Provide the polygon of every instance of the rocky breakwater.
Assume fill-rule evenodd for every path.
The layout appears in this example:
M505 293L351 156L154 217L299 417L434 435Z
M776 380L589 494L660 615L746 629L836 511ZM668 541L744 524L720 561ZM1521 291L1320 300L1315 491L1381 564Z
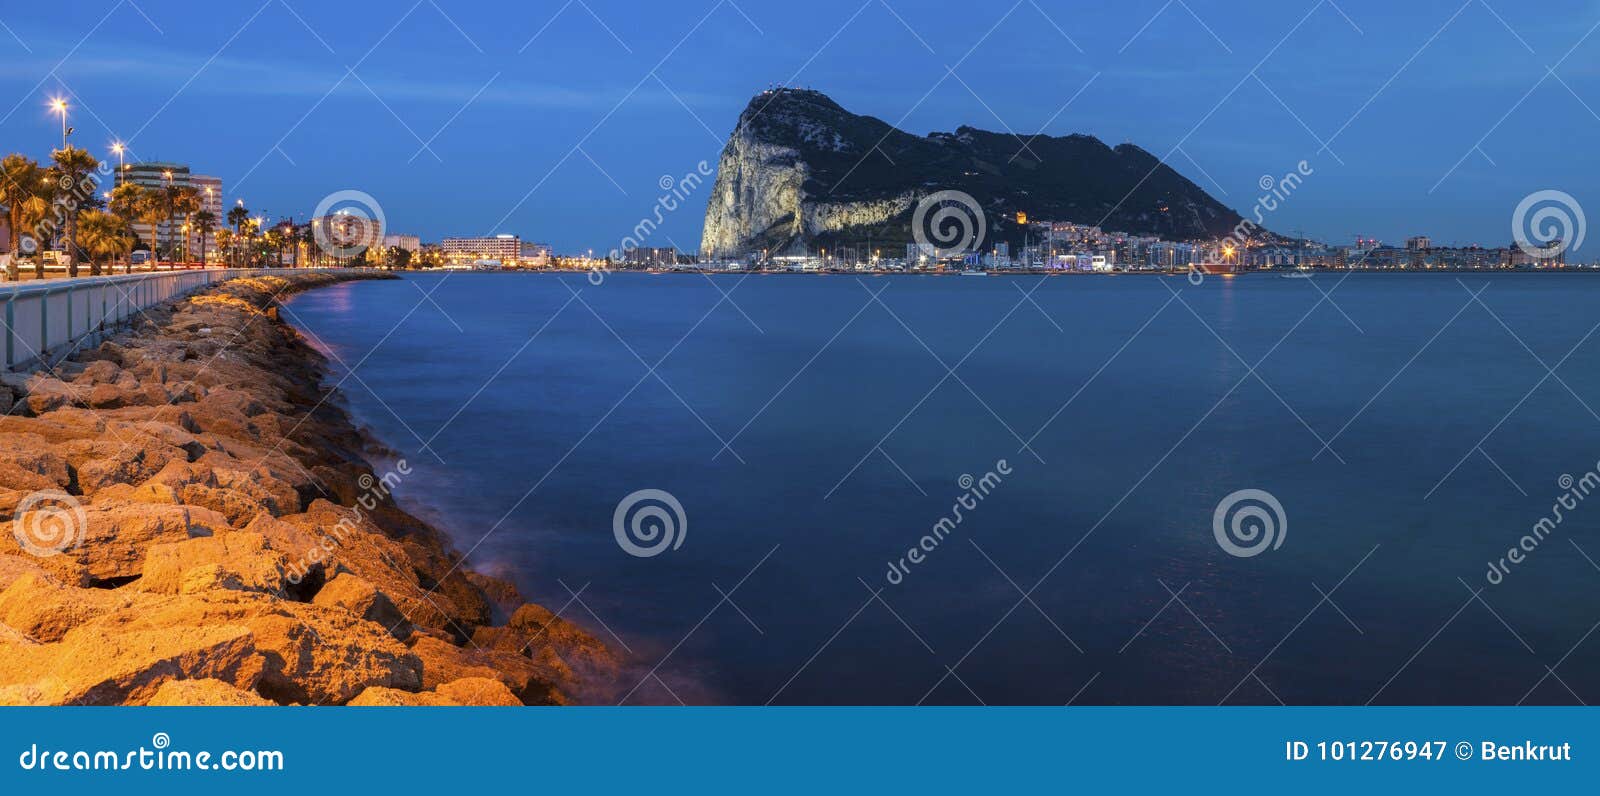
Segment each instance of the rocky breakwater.
M46 372L6 374L0 392L0 632L0 704L181 704L520 705L602 699L618 663L607 648L583 630L520 598L512 584L468 570L440 533L394 505L388 488L403 462L380 474L370 463L375 447L330 400L322 358L276 317L278 296L359 276L307 274L234 280L143 314L132 327Z

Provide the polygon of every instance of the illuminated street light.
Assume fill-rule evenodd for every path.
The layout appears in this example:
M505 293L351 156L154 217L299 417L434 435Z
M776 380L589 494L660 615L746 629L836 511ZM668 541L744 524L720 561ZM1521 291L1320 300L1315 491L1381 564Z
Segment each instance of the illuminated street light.
M59 113L61 117L62 131L62 149L67 148L67 138L71 131L67 124L68 106L63 98L58 97L52 99L50 106L53 112Z

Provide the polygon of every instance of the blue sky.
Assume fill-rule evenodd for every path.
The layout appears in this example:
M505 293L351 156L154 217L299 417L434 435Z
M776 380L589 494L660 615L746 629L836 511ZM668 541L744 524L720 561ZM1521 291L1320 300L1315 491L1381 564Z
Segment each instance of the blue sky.
M325 195L349 188L369 193L381 204L391 230L436 239L448 234L516 233L571 251L612 248L654 205L663 175L684 175L703 159L714 166L723 141L749 97L773 82L823 90L848 108L920 133L969 125L1025 135L1083 133L1140 144L1242 213L1254 205L1262 175L1283 175L1306 159L1315 175L1267 221L1271 228L1341 242L1363 233L1396 242L1410 234L1429 234L1438 242L1505 244L1516 204L1531 192L1557 188L1599 208L1600 4L1591 0L1514 4L1504 0L1279 0L1267 3L1184 0L938 2L899 0L812 0L808 3L712 0L645 4L610 0L532 2L251 0L207 4L138 0L70 0L54 6L0 7L0 148L44 156L60 134L45 102L63 93L73 105L74 142L100 152L120 138L142 159L176 160L224 178L227 193L270 215L308 214ZM669 217L659 241L697 249L705 196Z

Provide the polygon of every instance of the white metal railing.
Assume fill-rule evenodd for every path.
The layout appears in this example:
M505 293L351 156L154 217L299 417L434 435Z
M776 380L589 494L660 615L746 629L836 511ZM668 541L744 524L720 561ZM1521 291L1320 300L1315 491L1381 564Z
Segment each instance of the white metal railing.
M71 279L47 280L0 286L0 301L3 305L5 371L47 361L51 353L76 344L130 319L138 312L165 301L183 296L207 285L239 277L348 270L344 269L193 269Z

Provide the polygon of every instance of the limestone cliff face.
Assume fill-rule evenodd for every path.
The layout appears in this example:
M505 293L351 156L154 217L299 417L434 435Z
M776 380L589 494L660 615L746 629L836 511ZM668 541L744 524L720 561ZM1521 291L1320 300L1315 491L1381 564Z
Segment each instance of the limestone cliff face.
M873 146L868 140L899 132L877 120L854 116L818 92L776 89L757 96L744 111L720 158L718 174L707 209L701 255L713 258L734 256L765 251L771 254L803 253L815 243L853 230L882 225L908 213L919 193L906 188L879 195L840 191L840 178L851 174L850 163L861 163Z
M804 212L804 183L808 172L796 149L759 142L748 131L741 129L732 136L721 155L717 176L708 204L701 250L705 257L720 257L740 254L759 237L795 238L801 234Z
M887 252L912 239L910 220L918 199L941 190L959 190L975 198L987 214L987 240L1021 240L1024 232L1014 221L1018 211L1036 218L1100 225L1112 230L1183 240L1222 237L1238 222L1239 216L1144 150L1127 143L1112 149L1091 136L1021 138L962 127L954 133L911 135L875 118L851 113L818 91L776 88L756 96L744 111L722 154L706 213L701 252L707 258L803 253L820 247L853 246L868 242Z

